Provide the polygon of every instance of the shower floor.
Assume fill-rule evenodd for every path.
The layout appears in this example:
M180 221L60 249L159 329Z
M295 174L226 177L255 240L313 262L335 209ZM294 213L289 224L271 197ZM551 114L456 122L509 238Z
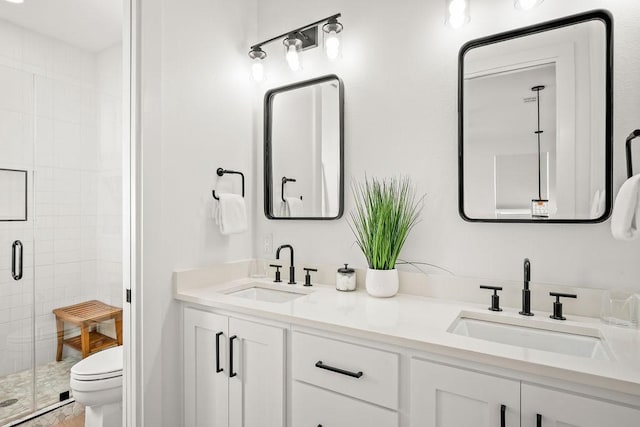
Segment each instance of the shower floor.
M32 370L27 370L0 377L0 425L4 425L12 419L32 413ZM70 370L72 366L80 360L80 356L68 356L59 362L53 361L36 367L36 396L37 402L36 409L40 409L60 401L60 393L70 390L69 386ZM11 403L12 399L17 401Z

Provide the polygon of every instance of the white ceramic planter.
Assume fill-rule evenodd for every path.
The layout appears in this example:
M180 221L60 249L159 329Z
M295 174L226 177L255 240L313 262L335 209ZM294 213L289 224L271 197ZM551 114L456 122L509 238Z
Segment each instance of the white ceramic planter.
M397 269L387 270L382 270L368 269L366 275L365 283L367 292L372 296L384 298L393 296L398 292L399 286L398 273Z

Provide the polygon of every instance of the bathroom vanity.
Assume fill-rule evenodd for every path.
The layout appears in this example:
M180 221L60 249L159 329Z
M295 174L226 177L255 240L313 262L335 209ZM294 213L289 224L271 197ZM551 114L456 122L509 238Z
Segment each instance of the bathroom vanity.
M215 273L215 269L175 273L175 297L182 302L184 426L413 426L558 426L562 425L634 427L640 425L640 331L611 327L591 318L572 315L566 322L549 319L548 313L538 312L532 317L519 316L516 308L505 307L503 313L488 312L486 305L400 294L390 299L375 299L362 292L339 293L333 286L273 284L269 279L234 278L243 268L230 265Z

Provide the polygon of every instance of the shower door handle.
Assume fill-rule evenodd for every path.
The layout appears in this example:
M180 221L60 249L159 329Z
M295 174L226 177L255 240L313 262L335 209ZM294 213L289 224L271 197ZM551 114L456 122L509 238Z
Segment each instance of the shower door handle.
M22 279L23 275L23 246L20 240L15 240L12 245L12 254L11 265L12 275L13 279L17 281Z

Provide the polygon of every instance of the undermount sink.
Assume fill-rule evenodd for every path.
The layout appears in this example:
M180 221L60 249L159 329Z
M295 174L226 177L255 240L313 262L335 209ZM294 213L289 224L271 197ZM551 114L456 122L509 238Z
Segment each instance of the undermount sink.
M228 295L241 298L258 301L278 303L288 302L306 295L310 293L309 291L304 291L300 289L279 289L273 285L271 285L260 283L249 283L251 284L243 285L239 290L237 288L226 293Z
M500 319L500 321L475 318L468 314L462 313L451 325L447 332L459 335L505 344L556 353L601 360L612 360L611 356L604 341L596 329L581 328L575 333L550 329L549 325L539 322L532 326L520 325L506 322L513 319Z

